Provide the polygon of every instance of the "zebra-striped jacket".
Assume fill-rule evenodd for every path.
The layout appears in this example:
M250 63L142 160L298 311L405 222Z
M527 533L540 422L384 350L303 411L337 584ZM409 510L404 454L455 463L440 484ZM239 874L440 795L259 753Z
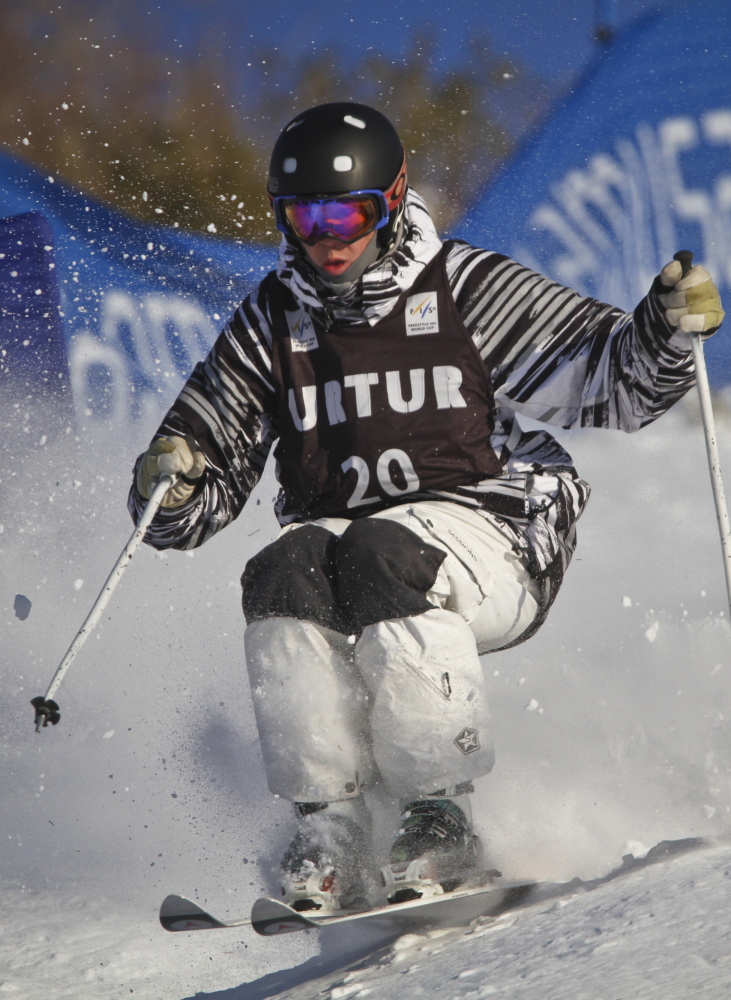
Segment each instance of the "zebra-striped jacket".
M575 548L575 524L589 496L589 486L578 476L569 453L544 429L522 430L515 413L564 428L595 427L635 431L660 416L694 384L691 350L673 337L658 300L658 280L631 315L557 284L502 255L457 242L451 245L446 263L449 286L461 316L487 368L495 391L496 413L491 445L504 464L501 475L448 492L413 494L413 499L438 497L473 507L500 527L526 555L534 575L554 592ZM157 548L194 548L238 516L259 477L278 431L271 363L272 333L266 287L272 288L271 280L260 285L242 303L223 330L206 359L197 365L156 433L193 435L208 461L201 487L184 506L158 512L146 540ZM360 299L346 303L347 316L359 315L361 322L377 322L441 246L421 199L410 191L406 236L388 265L372 268L363 278ZM276 274L313 316L333 305L318 294L316 282L307 285L307 268L297 264L291 246L284 241ZM129 509L137 520L145 502L132 486Z

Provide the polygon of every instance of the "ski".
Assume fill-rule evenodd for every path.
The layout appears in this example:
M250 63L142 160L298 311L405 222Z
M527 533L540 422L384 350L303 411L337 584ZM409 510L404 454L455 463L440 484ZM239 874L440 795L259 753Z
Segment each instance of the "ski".
M171 931L186 931L238 927L251 925L255 932L263 936L272 936L309 929L318 929L358 921L395 926L416 923L436 923L442 926L454 926L468 923L475 918L499 912L525 899L537 883L524 881L507 883L499 886L492 884L455 890L451 892L363 910L349 911L329 911L320 915L314 910L300 912L278 900L265 897L256 899L249 918L232 921L223 921L213 916L191 901L179 895L170 895L163 902L160 912L160 922L165 929Z
M242 919L228 922L217 919L203 909L199 905L185 897L172 893L165 898L160 908L159 917L160 922L165 929L173 932L237 927L251 924L251 918Z

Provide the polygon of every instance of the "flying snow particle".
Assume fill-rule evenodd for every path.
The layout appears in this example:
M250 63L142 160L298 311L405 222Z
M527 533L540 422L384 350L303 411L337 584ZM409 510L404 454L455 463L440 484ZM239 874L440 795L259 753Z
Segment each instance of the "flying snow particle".
M102 738L105 739L110 739L114 736L115 732L115 730L113 729L108 731L104 734Z
M539 709L539 704L536 699L532 698L526 706L524 710L530 712L534 712Z
M84 582L83 579L76 579L74 582L74 587L76 591L79 591L83 585Z
M631 607L632 605L632 601L630 597L626 596L624 596L622 600L623 606L626 607Z
M623 856L631 855L633 858L640 859L644 858L649 853L649 848L645 847L640 841L634 840L628 840L623 853Z
M214 223L209 223L206 230L212 233L216 233L217 232L217 228Z
M659 629L659 621L654 621L648 628L645 632L645 636L650 643L654 642L657 637Z
M715 815L716 809L712 806L707 804L703 804L702 808L707 819L711 819Z
M27 619L31 611L32 603L27 597L21 594L16 594L14 601L14 611L17 618L22 621Z

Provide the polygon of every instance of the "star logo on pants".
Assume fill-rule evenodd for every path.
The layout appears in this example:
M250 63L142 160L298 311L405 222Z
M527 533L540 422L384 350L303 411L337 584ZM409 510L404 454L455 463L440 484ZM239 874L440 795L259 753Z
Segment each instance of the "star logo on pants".
M480 743L477 730L472 728L464 728L454 740L455 744L463 754L469 754L480 749Z

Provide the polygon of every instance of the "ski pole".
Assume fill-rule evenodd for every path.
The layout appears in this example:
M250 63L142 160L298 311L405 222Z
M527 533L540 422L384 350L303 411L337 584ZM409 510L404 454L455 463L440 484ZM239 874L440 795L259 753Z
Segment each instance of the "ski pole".
M158 482L150 498L134 531L108 577L94 604L58 667L44 696L32 698L31 703L34 707L36 732L50 723L54 725L58 723L60 716L59 706L53 698L70 666L79 651L99 620L123 574L140 544L166 493L174 485L176 476L163 475Z
M731 530L722 479L710 390L705 361L702 335L694 332L691 336L691 344L696 375L700 406L713 494L724 562L724 567L730 615L731 613ZM692 265L693 253L687 250L680 250L673 256L681 265L683 277L687 274Z

